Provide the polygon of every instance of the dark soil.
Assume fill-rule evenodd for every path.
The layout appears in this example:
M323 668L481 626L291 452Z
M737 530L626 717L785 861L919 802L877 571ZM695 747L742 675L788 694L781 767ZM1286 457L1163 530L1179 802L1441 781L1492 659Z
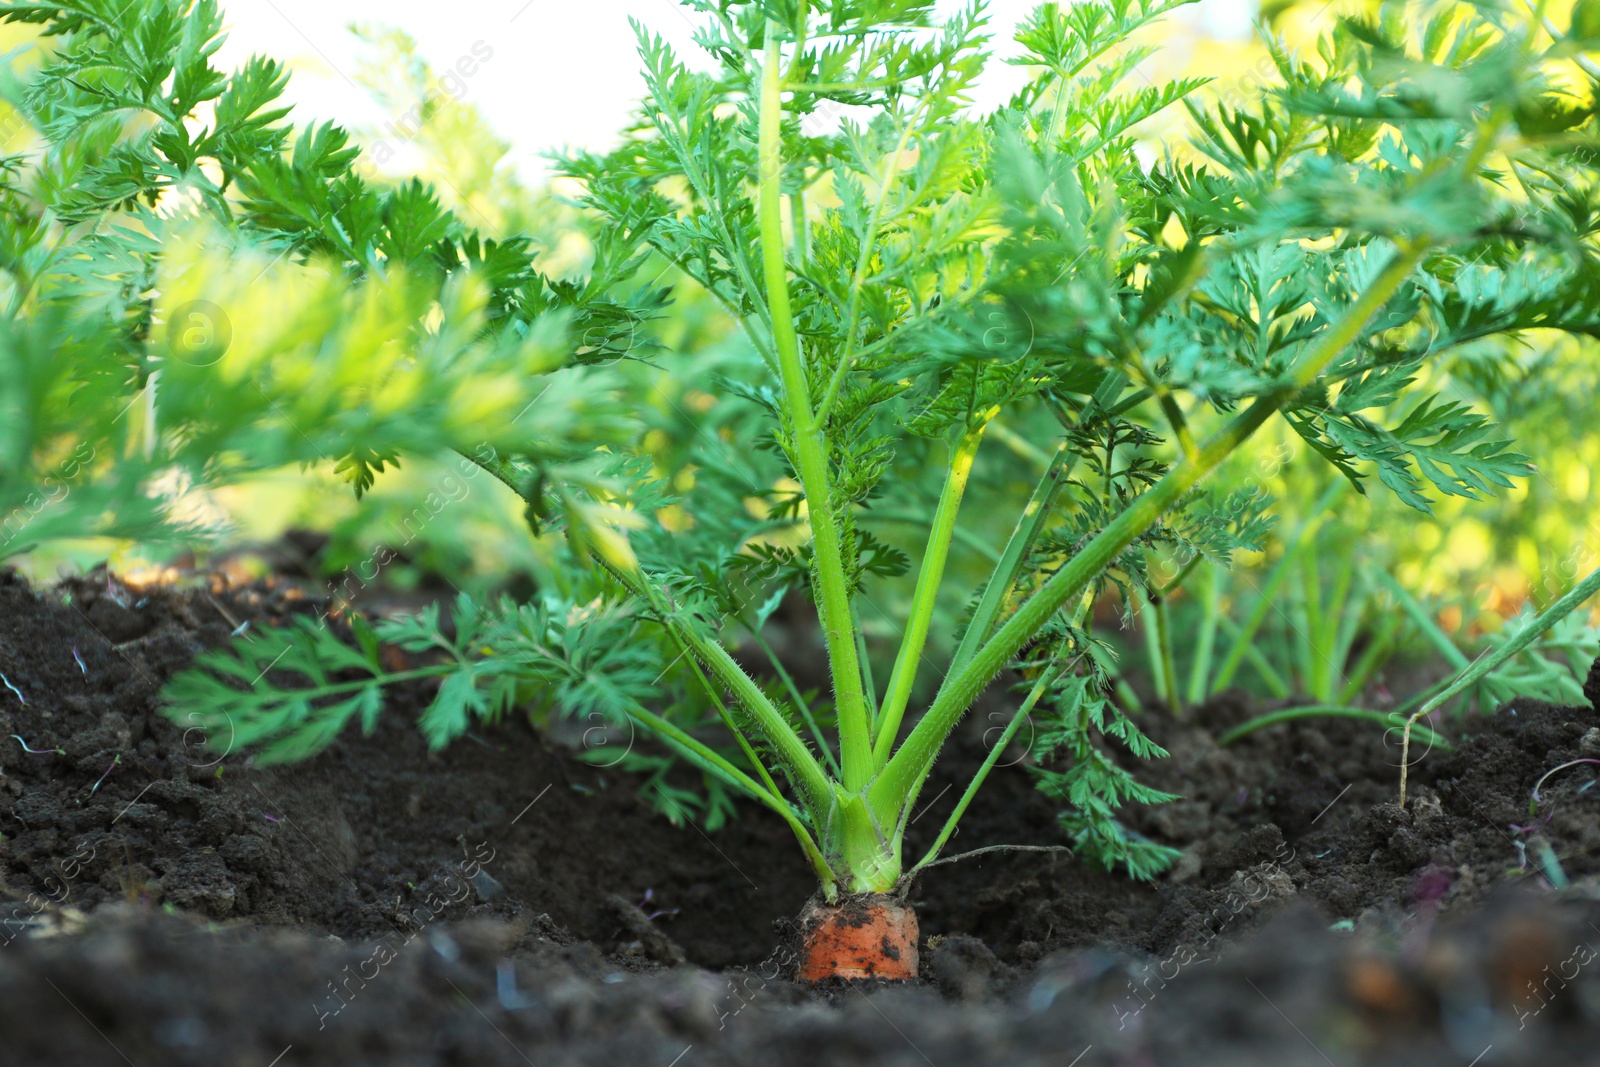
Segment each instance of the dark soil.
M1259 709L1223 699L1179 721L1149 714L1145 726L1173 755L1140 774L1184 800L1132 815L1136 829L1185 853L1158 883L1136 884L1059 853L999 853L928 870L916 886L926 980L907 987L806 989L785 980L782 932L812 891L812 878L782 823L750 808L717 834L672 826L641 803L628 776L587 764L516 723L429 755L412 722L427 693L402 692L370 738L353 733L304 766L259 768L159 715L156 694L169 675L245 621L267 626L313 605L287 584L133 591L102 571L42 593L0 571L0 736L0 780L0 1064L648 1064L1170 1064L1526 1063L1600 1058L1600 792L1590 763L1551 776L1530 816L1530 795L1542 774L1570 760L1600 756L1600 718L1593 710L1519 701L1491 717L1446 724L1456 751L1428 753L1412 771L1413 801L1396 807L1397 743L1348 720L1301 721L1218 748L1213 738ZM1019 766L993 774L951 847L1062 843L1053 810ZM911 829L908 855L925 850L982 754L986 720L971 719Z

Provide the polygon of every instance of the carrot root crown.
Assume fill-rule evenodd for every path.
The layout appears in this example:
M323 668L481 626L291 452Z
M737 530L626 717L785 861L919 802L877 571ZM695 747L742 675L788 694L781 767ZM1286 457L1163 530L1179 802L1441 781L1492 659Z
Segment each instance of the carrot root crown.
M831 978L904 980L917 978L919 963L919 923L914 909L894 896L873 893L844 896L833 905L814 899L801 914L802 958L798 976L801 980L815 982Z

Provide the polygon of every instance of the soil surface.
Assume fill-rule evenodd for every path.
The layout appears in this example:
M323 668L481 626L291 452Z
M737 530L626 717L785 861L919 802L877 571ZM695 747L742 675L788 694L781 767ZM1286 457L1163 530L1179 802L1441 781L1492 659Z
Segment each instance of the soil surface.
M269 581L133 589L103 571L41 591L0 570L0 1065L587 1064L1022 1064L1494 1064L1600 1060L1600 796L1594 761L1600 761L1600 714L1528 701L1444 726L1455 750L1426 752L1412 770L1412 801L1395 805L1399 741L1347 720L1300 720L1219 748L1214 738L1259 711L1238 698L1215 701L1180 721L1150 712L1140 722L1173 754L1140 777L1185 799L1130 815L1135 829L1184 851L1174 870L1153 884L1134 883L1059 853L996 853L927 870L911 891L923 934L921 982L798 986L784 942L814 883L785 826L752 807L715 834L672 825L643 805L629 776L585 762L517 722L430 755L413 724L427 691L400 690L372 736L352 732L305 765L265 768L158 713L160 685L204 647L316 607L293 586ZM1019 765L997 770L963 821L954 852L996 844L1061 845L1055 810ZM982 708L964 727L909 831L908 853L925 850L985 751Z

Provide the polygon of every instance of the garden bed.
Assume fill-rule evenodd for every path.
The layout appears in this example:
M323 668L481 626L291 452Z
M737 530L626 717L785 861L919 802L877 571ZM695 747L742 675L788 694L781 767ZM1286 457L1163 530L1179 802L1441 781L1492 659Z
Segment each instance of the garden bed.
M411 722L427 694L402 690L370 738L353 732L304 766L253 768L237 751L221 756L156 712L159 685L203 647L312 606L288 583L135 590L101 573L37 593L8 571L0 583L0 734L0 816L6 919L0 945L0 1063L17 1064L632 1063L1046 1064L1535 1062L1557 1049L1591 1047L1600 1032L1600 988L1587 946L1600 946L1600 793L1586 764L1551 777L1531 818L1529 794L1546 770L1600 752L1600 715L1528 701L1450 727L1456 750L1429 752L1413 770L1414 801L1395 807L1398 745L1362 723L1306 719L1219 748L1213 738L1258 710L1224 698L1177 722L1147 714L1140 723L1173 754L1142 773L1184 800L1133 815L1136 829L1185 853L1170 875L1149 886L1100 872L1064 853L998 853L926 870L910 895L922 918L924 981L903 987L804 988L787 981L786 931L815 882L783 823L750 806L718 833L673 827L639 801L629 776L583 762L519 722L430 755ZM966 817L952 852L996 844L1059 845L1054 810L1019 766L996 771ZM927 788L907 848L925 849L984 750L981 706Z

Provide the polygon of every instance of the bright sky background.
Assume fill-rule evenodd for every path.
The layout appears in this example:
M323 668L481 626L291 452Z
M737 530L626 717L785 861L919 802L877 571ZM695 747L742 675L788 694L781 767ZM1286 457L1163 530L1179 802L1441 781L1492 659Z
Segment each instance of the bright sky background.
M688 15L671 0L307 0L223 0L230 38L219 59L224 66L234 66L255 51L289 62L293 73L288 93L298 124L316 118L380 127L388 118L353 81L362 44L347 29L353 22L396 26L418 40L420 53L441 73L474 50L492 49L492 55L467 81L463 99L478 105L496 132L513 145L512 162L527 177L543 171L542 152L561 146L603 148L609 145L642 91L629 16L668 39L686 58L703 54L691 43ZM1214 37L1231 38L1248 34L1254 0L1202 0L1184 19ZM1002 55L1010 42L1010 30L1035 0L991 0L991 25ZM990 66L980 105L1003 101L1022 76L1020 69L995 63Z

